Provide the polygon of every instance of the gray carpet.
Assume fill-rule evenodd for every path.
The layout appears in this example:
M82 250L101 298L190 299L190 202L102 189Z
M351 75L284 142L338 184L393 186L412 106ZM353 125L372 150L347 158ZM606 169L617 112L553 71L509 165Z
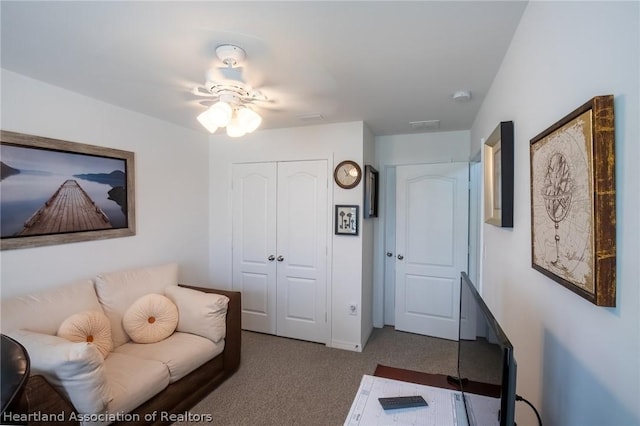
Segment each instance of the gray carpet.
M374 330L362 353L330 348L323 345L245 331L242 332L242 361L238 371L197 405L189 411L192 415L210 417L212 421L177 422L176 425L342 425L347 415L363 374L373 374L377 364L381 364L431 373L456 374L457 342L395 331L391 326Z

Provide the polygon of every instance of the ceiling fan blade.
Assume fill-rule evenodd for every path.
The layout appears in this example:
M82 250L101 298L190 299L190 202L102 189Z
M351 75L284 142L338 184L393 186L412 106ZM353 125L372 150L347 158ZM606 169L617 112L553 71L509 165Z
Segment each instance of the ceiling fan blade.
M197 85L199 86L194 87L192 91L192 94L198 96L207 97L211 97L213 96L207 89L202 86Z

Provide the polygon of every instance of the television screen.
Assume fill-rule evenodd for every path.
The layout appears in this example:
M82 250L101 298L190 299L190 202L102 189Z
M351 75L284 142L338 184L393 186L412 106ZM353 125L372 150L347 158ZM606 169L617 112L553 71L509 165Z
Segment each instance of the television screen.
M460 319L458 361L458 377L463 394L469 425L489 425L512 426L514 422L516 374L516 364L511 343L464 271L461 278Z

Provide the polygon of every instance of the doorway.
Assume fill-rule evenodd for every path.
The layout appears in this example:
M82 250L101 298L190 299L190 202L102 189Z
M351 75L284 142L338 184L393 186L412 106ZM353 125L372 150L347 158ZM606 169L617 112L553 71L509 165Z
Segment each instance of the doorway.
M468 239L468 202L469 174L468 163L444 163L395 166L387 169L385 237L385 293L384 314L385 324L395 325L398 330L457 340L459 311L460 271L467 271Z

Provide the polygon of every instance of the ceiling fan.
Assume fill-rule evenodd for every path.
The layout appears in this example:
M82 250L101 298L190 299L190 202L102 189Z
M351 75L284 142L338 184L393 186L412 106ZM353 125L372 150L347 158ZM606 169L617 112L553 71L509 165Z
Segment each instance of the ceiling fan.
M246 57L246 52L241 48L234 45L227 44L216 47L216 55L225 66L212 69L207 72L206 84L195 87L193 93L198 96L211 98L215 103L197 117L198 121L211 133L215 133L219 127L226 127L227 133L230 137L239 137L252 132L261 124L262 118L254 109L257 103L265 103L270 102L264 94L244 81L243 76L243 68L239 66Z

